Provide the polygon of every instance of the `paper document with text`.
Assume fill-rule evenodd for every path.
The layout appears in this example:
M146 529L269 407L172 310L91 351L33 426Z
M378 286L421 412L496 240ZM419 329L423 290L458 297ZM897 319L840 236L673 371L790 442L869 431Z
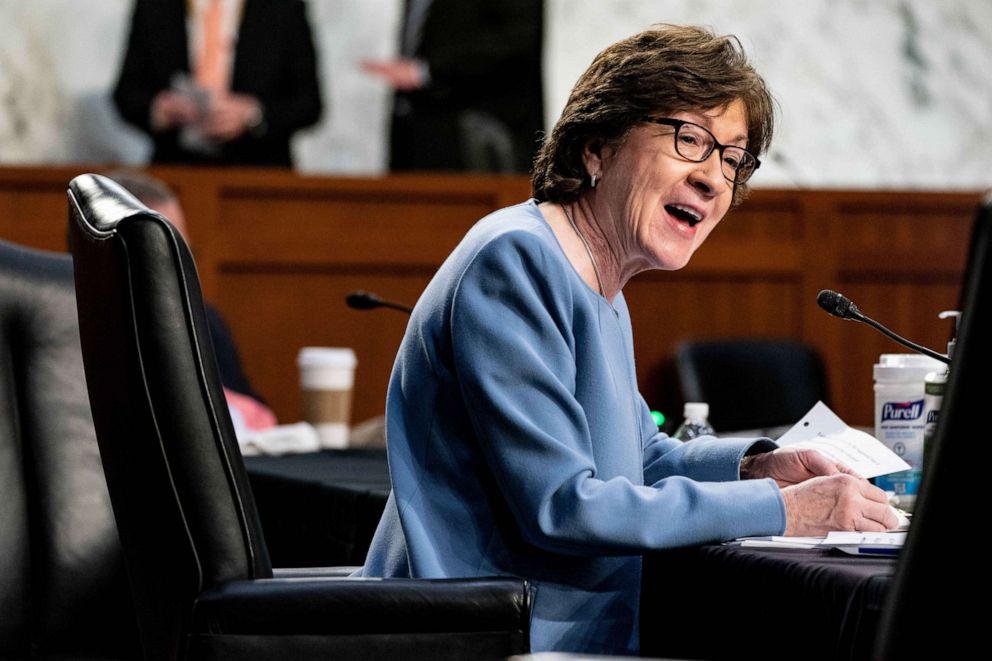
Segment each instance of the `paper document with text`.
M910 465L870 434L851 428L822 402L817 402L809 412L776 442L782 447L791 446L815 449L832 459L849 467L865 478L869 478L909 469Z

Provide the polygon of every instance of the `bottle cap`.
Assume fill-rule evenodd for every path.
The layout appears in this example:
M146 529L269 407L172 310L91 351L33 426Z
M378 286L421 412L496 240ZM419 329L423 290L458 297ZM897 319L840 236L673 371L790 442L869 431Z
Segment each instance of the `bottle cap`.
M708 418L709 411L709 407L708 403L702 402L685 402L683 414L686 419L695 418Z

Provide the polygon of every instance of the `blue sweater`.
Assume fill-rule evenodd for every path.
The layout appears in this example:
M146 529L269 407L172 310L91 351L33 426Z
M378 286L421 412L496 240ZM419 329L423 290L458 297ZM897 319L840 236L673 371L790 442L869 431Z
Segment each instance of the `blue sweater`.
M600 653L637 653L639 604L642 551L755 535L781 534L785 526L784 503L773 480L738 480L739 461L746 451L774 449L770 440L704 438L685 444L659 433L637 389L630 320L622 293L612 304L588 287L569 262L536 205L530 202L497 211L475 225L439 270L416 305L396 360L387 396L388 457L393 488L362 573L367 576L444 577L515 575L529 579L535 587L531 631L532 649Z

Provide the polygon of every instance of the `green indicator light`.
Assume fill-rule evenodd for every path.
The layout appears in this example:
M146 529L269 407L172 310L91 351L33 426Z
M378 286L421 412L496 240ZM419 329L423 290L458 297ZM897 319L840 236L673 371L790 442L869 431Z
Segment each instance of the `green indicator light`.
M651 415L656 425L656 426L660 427L664 424L666 419L663 413L656 410L651 411Z

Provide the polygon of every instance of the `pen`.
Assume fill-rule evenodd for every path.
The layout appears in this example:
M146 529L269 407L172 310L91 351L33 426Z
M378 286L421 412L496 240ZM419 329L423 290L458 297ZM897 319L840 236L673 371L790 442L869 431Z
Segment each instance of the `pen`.
M898 555L901 549L901 546L859 546L857 549L857 555L875 555L894 556Z

